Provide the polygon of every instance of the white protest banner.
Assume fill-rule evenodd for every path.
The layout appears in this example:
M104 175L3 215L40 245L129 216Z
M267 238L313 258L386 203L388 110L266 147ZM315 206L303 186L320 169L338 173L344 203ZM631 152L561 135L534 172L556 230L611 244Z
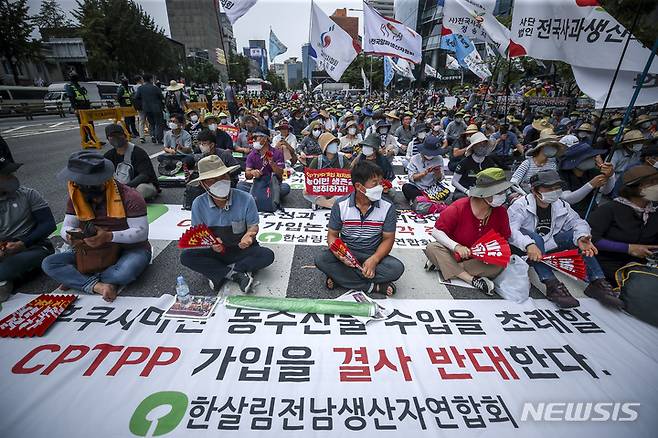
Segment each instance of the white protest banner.
M311 10L311 22L309 55L316 61L318 70L325 70L330 77L336 81L339 81L343 73L357 55L358 51L358 43L354 41L350 35L332 20L313 2Z
M603 107L607 95L609 91L611 82L616 71L607 69L597 69L573 66L571 67L578 85L581 90L595 101L595 108L599 109ZM629 104L636 87L636 82L641 73L628 71L619 71L619 72L608 103L608 108L626 108ZM635 104L637 106L651 105L658 102L658 74L648 74L646 77Z
M165 319L162 315L174 299L170 294L157 298L119 297L110 305L97 296L83 295L51 327L44 338L0 339L0 427L3 437L203 437L309 437L358 436L364 438L388 436L426 437L449 436L470 438L488 436L610 438L655 438L657 403L656 381L658 330L623 313L608 310L592 299L582 299L579 308L559 310L547 300L528 300L522 304L501 300L387 300L386 307L394 311L385 320L364 324L354 317L218 308L207 321ZM14 311L33 297L19 294L4 303L0 317Z
M459 70L460 68L459 63L454 57L449 54L446 54L446 68L452 70Z
M407 60L402 58L397 59L391 62L394 72L403 78L406 78L412 81L412 82L416 80L413 73L411 66Z
M595 0L567 0L539 2L535 0L515 0L513 9L510 56L526 55L540 59L565 61L573 66L612 70L616 69L629 32ZM639 41L632 37L620 68L623 71L642 71L650 54L650 50L643 46ZM658 59L654 59L649 72L658 74Z
M222 6L231 24L235 24L236 21L245 14L256 4L257 0L220 0Z
M443 26L453 31L453 33L460 34L467 37L472 40L480 41L492 44L501 56L506 56L506 50L509 44L510 32L506 27L497 20L493 14L496 2L495 0L445 0L443 10Z
M481 79L485 79L491 76L491 73L486 63L482 59L478 51L475 48L463 58L464 62L469 69Z
M453 109L457 103L457 98L453 96L445 96L444 99L444 107L445 105L447 109Z
M326 245L327 226L331 210L322 210L314 211L310 208L287 208L285 212L267 213L260 213L259 231L257 238L260 243L287 244ZM395 247L422 249L432 240L431 233L438 215L426 215L421 217L409 210L399 210L397 219ZM167 205L162 206L167 210L149 224L149 240L178 240L181 236L191 225L191 211L183 210L181 205Z
M440 79L441 77L437 70L436 70L431 66L429 64L425 64L424 68L424 72L426 76L435 78Z
M364 1L363 5L364 15L364 33L363 48L364 52L374 54L385 56L386 55L403 59L416 64L421 63L422 53L422 37L416 32L398 21L384 16L380 14L374 8Z

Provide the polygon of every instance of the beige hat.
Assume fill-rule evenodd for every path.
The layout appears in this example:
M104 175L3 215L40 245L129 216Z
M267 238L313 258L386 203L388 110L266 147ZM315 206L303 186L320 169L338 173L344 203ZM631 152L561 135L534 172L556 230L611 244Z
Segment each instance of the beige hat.
M389 111L389 112L384 114L385 117L390 118L397 120L399 120L399 117L397 116L395 111L393 110L394 111Z
M576 128L576 131L581 131L594 133L595 131L592 125L588 123L582 123L582 124L577 127L579 128Z
M179 83L175 80L171 80L170 83L171 84L167 87L167 91L176 91L181 89L184 88L184 85Z
M211 155L201 159L197 164L199 175L196 179L191 180L187 185L194 186L198 186L200 182L207 179L216 178L232 172L240 168L239 164L228 168L221 159L216 155Z
M657 115L643 114L639 116L638 116L634 123L636 125L638 125L644 122L653 121L657 119L658 117Z
M474 134L480 131L476 124L470 124L465 131L465 134Z
M549 123L548 119L543 118L545 119L538 119L533 121L532 123L532 127L540 132L548 128L553 128L552 124Z
M637 130L631 130L624 134L622 141L618 144L624 145L626 144L639 143L646 143L647 139L644 136L641 131Z
M336 141L340 141L334 135L328 132L323 132L318 138L318 143L320 146L323 153L324 153L327 147L331 142Z

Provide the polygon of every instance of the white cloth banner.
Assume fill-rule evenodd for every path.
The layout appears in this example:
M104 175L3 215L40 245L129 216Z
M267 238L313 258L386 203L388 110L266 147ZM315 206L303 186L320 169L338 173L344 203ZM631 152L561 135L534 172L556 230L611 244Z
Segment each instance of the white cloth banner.
M572 70L575 78L580 89L591 98L595 100L595 108L599 109L603 107L615 70L596 69L572 66ZM635 90L636 82L641 72L619 71L619 72L608 103L608 108L626 108L629 104ZM651 105L658 102L658 74L648 74L641 89L635 104L637 106Z
M335 81L339 81L344 72L357 55L357 51L354 45L355 43L349 34L339 26L325 14L323 10L313 2L311 12L310 48L309 55L316 60L318 70L325 70L330 77Z
M443 436L476 437L520 436L524 438L570 436L582 438L655 438L658 397L656 382L658 330L623 313L606 309L592 299L582 299L580 308L560 310L546 300L529 300L520 305L502 300L387 300L384 304L395 311L384 321L363 324L353 317L226 309L220 304L207 322L162 319L163 312L173 301L171 294L156 298L119 297L113 304L104 303L100 297L83 295L40 338L0 338L0 430L5 438L190 436L261 437L357 436L361 437L404 436L418 438ZM2 318L35 297L19 294L3 304ZM567 402L600 403L600 410L581 408L578 415ZM583 421L542 421L573 415ZM523 415L526 402L535 408Z
M416 79L413 74L411 66L407 60L402 58L397 59L397 61L391 59L391 64L395 73L404 78L410 79L413 83Z
M453 31L453 33L460 34L467 37L472 40L485 42L491 44L502 56L506 56L506 51L509 44L510 36L510 30L497 20L493 14L496 2L495 0L445 0L443 10L443 26Z
M431 66L429 64L425 64L424 68L424 72L426 76L435 78L440 79L441 77L437 70L436 70Z
M464 57L464 62L471 71L481 79L483 80L491 76L491 73L486 63L484 62L476 49L473 49L468 55Z
M446 54L446 68L452 70L459 70L460 68L459 62L451 55L450 54Z
M561 60L573 66L612 70L616 69L629 32L596 1L588 0L567 0L557 1L515 0L514 5L511 38L515 46L510 49L511 55L527 55L535 58L549 60ZM624 71L642 71L651 52L634 38L631 39L620 69ZM649 72L658 73L658 58L653 61Z
M257 2L257 0L220 0L223 9L226 14L229 21L233 24L241 17L247 13Z
M363 83L363 86L364 90L369 90L370 88L370 82L367 77L362 67L361 70L361 75Z
M364 17L364 31L363 48L364 52L380 55L386 55L403 59L416 64L421 63L422 53L422 37L418 33L399 22L393 19L385 17L380 14L371 6L365 2L363 3Z

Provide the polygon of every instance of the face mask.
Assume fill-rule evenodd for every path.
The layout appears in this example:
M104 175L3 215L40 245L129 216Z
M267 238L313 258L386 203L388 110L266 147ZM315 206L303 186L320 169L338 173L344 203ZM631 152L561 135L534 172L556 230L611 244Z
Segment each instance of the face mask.
M580 170L585 171L590 170L596 168L596 162L594 158L588 158L577 165L576 168Z
M173 122L169 122L168 125L168 127L172 130L174 130L178 128L178 124Z
M227 119L220 119L220 124L222 125L226 125L228 121Z
M366 188L365 192L363 192L368 199L373 202L379 201L381 199L383 191L383 186L381 185L377 185L377 186L370 188Z
M419 140L424 140L426 138L427 134L426 132L420 132L417 136Z
M335 143L331 143L327 146L326 151L326 152L332 154L336 154L338 151L338 145Z
M441 126L437 125L432 128L434 132L439 132L441 130Z
M382 135L386 135L388 132L388 128L379 128L378 131L379 134Z
M546 146L544 147L543 148L543 152L546 157L551 158L556 156L557 154L557 148L553 146Z
M641 190L640 195L645 199L649 201L658 202L658 185L653 185L644 188Z
M367 156L366 157L370 156L374 154L374 150L372 147L368 146L363 146L362 151L363 155Z
M572 122L577 120L577 117L575 116L571 116L570 119Z
M193 114L190 118L190 119L192 123L196 123L198 120L198 116L194 115Z
M581 140L585 140L589 138L589 135L586 133L577 133L577 137Z
M203 155L208 155L212 149L212 146L209 145L199 144L199 148Z
M230 180L221 180L216 182L207 189L211 196L218 198L224 198L228 197L231 188L231 184Z
M348 130L348 134L351 135L355 135L357 130L355 129L357 128L349 128Z
M557 189L559 190L555 190L548 192L541 193L541 200L546 203L551 204L555 202L560 198L562 194L562 189Z
M114 147L115 148L119 148L127 144L127 139L123 138L110 138L109 141L110 145Z
M650 127L652 123L653 122L644 122L640 124L640 127L644 129L646 129L650 128Z
M320 136L321 132L320 130L313 130L312 133L313 137L317 138L318 137Z
M215 123L208 125L209 130L215 132L217 128L217 124L213 124Z
M431 123L432 119L430 118L426 118L425 121L426 125L427 124Z
M503 193L499 194L497 194L492 196L492 201L488 202L491 207L499 207L503 205L505 203L506 199L506 195Z
M488 148L486 147L476 147L473 152L475 156L476 155L482 157L487 155L488 151Z
M256 141L255 140L252 144L253 149L257 150L261 150L263 146L260 142Z
M18 190L19 186L19 180L15 177L7 180L0 181L0 198L3 198L14 193Z
M630 148L635 152L640 152L643 148L644 145L642 144L635 144Z

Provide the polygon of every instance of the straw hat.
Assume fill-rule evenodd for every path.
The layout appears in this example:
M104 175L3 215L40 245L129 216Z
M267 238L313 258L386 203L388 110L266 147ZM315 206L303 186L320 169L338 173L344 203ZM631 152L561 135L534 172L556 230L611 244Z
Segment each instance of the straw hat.
M576 128L576 131L582 131L587 132L594 133L595 131L592 125L588 123L582 123L582 124L577 127L579 128Z
M323 132L318 138L318 143L320 146L323 153L324 153L329 144L335 141L335 142L339 142L338 138L336 137L332 134L328 132Z
M170 83L171 84L167 87L167 91L176 91L181 89L184 88L184 85L179 83L175 80L171 80Z
M532 127L540 132L548 128L553 128L552 124L549 123L548 119L543 118L545 119L537 119L532 122Z
M648 141L644 136L641 131L637 130L631 130L624 134L622 141L618 144L624 145L628 144L641 143L645 143Z
M474 134L480 131L476 124L470 124L465 131L465 134Z
M202 180L217 178L234 171L241 167L238 165L227 167L221 159L216 155L211 155L201 159L197 164L199 175L196 179L191 180L187 185L194 186L198 186Z

